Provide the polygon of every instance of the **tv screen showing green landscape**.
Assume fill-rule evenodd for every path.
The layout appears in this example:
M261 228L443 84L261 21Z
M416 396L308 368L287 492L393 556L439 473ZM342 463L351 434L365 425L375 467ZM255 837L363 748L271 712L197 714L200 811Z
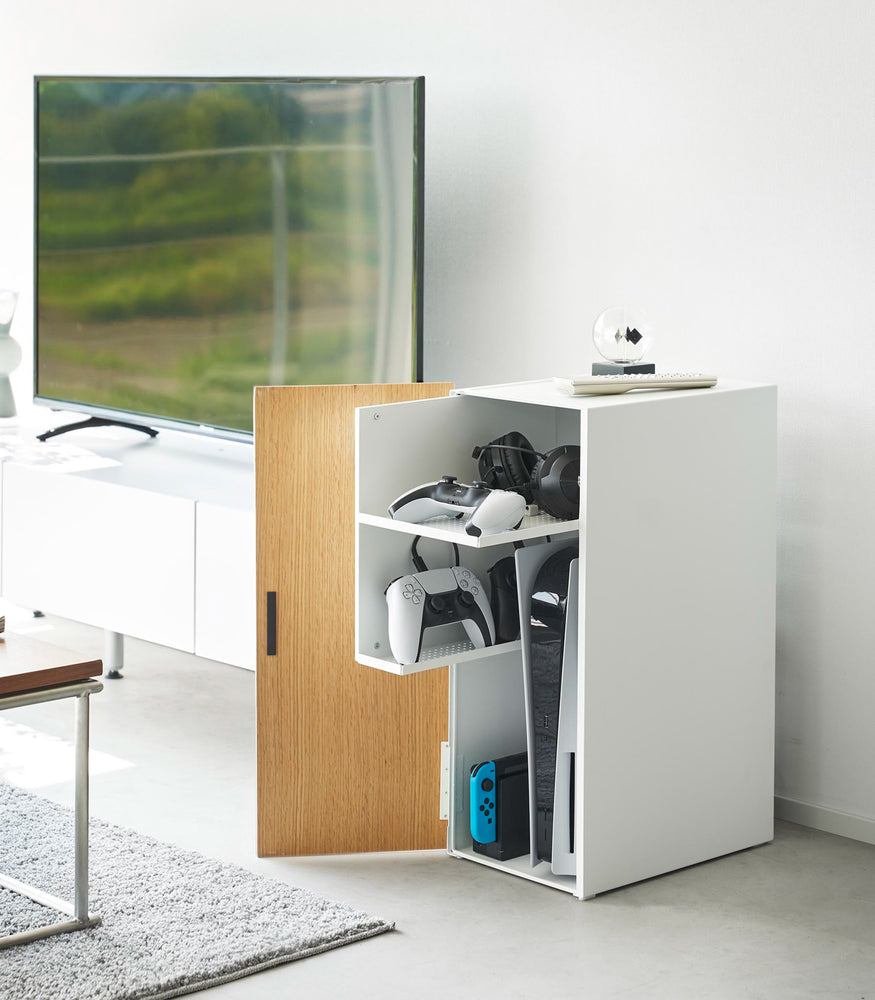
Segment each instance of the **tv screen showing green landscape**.
M421 375L423 79L96 79L43 77L36 80L36 203L35 400L48 405L106 416L135 414L141 423L248 434L252 429L253 386L416 381Z

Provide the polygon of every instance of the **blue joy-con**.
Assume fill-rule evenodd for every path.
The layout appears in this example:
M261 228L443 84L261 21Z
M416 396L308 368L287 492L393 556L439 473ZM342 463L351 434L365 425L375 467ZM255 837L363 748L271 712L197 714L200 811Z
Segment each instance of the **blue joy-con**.
M494 843L497 839L496 829L497 825L497 799L496 770L494 761L486 761L473 769L470 779L470 826L472 838L477 842L483 844Z

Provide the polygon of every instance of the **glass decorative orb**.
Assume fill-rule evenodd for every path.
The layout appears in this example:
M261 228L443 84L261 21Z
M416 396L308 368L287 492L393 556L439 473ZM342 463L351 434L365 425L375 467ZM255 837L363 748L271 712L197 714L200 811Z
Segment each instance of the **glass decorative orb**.
M627 364L641 361L653 343L652 327L643 309L618 306L607 309L598 316L593 327L593 341L600 354L609 361L618 364Z

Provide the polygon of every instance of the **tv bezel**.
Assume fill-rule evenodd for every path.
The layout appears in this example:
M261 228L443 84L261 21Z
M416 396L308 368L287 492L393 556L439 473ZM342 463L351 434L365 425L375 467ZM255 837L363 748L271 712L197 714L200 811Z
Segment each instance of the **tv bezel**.
M98 82L271 83L352 84L408 82L413 85L413 148L414 165L413 258L413 291L411 307L412 360L411 383L422 382L424 377L423 352L424 209L424 122L425 76L263 76L150 76L48 75L34 75L33 140L34 160L33 225L33 403L55 411L77 413L112 420L122 420L152 428L172 430L252 443L255 432L158 415L43 395L38 392L39 347L39 87L43 82Z

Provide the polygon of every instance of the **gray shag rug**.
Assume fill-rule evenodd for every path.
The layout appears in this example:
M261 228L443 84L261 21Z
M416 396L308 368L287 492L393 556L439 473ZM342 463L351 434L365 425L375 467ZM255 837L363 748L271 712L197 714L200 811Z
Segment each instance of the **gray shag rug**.
M200 990L388 931L394 925L314 894L178 848L91 817L89 909L104 918L101 926L56 936L0 951L0 996L5 1000L163 1000ZM71 811L17 788L0 784L0 872L66 899L73 899L73 827ZM44 925L66 918L15 893L0 888L0 936Z

